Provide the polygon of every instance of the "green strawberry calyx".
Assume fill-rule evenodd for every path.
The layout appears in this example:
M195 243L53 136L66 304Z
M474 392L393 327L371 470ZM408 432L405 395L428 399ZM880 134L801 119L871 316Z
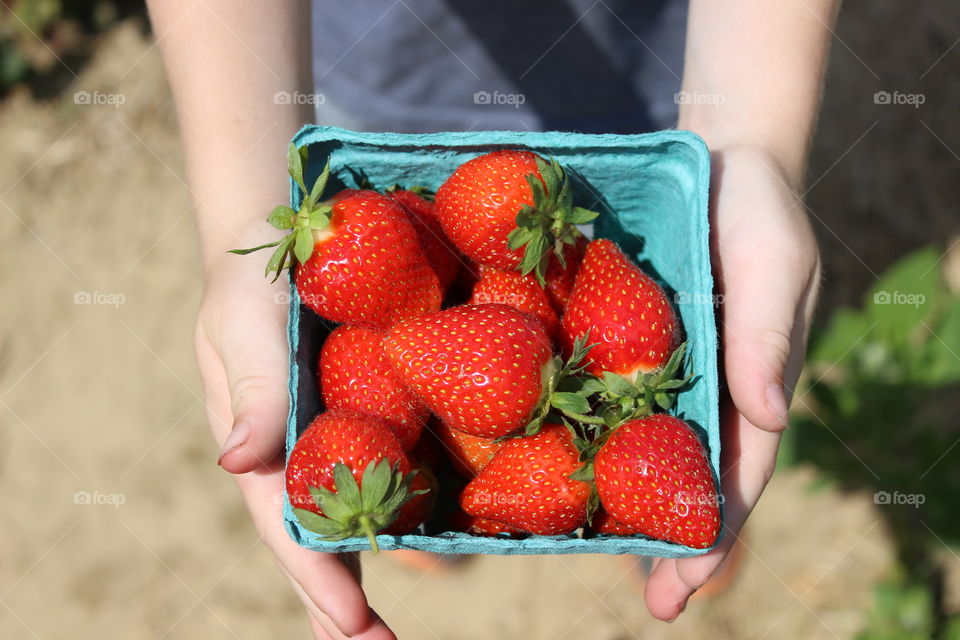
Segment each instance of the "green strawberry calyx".
M240 255L245 255L262 249L276 247L264 270L267 278L274 272L273 282L277 280L284 268L291 268L297 263L304 264L311 256L315 246L314 233L328 229L332 212L332 203L319 200L329 179L330 165L328 159L321 174L314 182L311 189L307 189L304 180L304 168L308 155L307 147L298 148L291 142L288 149L287 162L290 177L302 192L303 196L299 209L295 211L290 206L280 205L272 210L267 219L268 223L276 229L289 231L288 235L277 241L246 249L235 249L228 252Z
M365 468L359 486L349 467L339 462L334 465L333 474L335 492L323 487L308 487L315 503L324 515L302 508L294 508L294 512L302 526L318 535L325 540L332 541L367 536L374 554L379 552L376 534L394 522L402 506L415 496L425 493L429 490L410 490L417 470L404 474L386 459L371 462Z
M545 283L544 273L547 260L551 247L562 267L566 267L563 252L564 245L575 244L581 235L575 225L590 223L600 214L585 208L574 206L572 189L568 177L556 158L551 158L549 163L537 155L536 162L540 177L533 173L525 175L533 195L533 205L523 205L515 218L517 227L508 235L508 247L513 251L524 247L524 255L518 269L525 275L533 272L541 284Z
M583 373L585 367L584 360L592 345L587 345L588 333L576 340L571 357L566 361L555 355L544 368L544 387L541 399L531 419L526 426L523 435L534 435L539 432L543 425L551 419L563 421L573 420L579 423L603 425L603 420L598 417L589 415L592 411L589 398L601 390L599 380Z
M682 376L686 342L675 349L668 361L660 370L651 373L638 375L635 382L609 371L604 371L601 380L603 387L599 394L600 405L597 412L607 426L612 429L629 420L646 417L658 409L668 411L673 407L677 394L687 388L691 380L691 374Z

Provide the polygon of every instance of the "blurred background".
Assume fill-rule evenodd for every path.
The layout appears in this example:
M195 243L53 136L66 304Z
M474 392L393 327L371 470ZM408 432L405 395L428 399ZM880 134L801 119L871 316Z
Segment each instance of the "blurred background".
M122 1L6 0L0 13L0 266L3 296L0 334L0 638L230 638L307 637L306 617L253 530L230 478L217 467L192 354L192 324L202 286L173 105L142 4ZM674 625L655 623L645 612L636 575L620 557L473 558L459 572L413 572L384 557L363 558L369 599L402 638L843 638L878 639L960 638L960 445L960 83L960 4L950 0L916 3L849 0L840 16L806 196L823 251L826 278L818 321L778 470L747 528L742 570L730 590L711 600L694 600Z

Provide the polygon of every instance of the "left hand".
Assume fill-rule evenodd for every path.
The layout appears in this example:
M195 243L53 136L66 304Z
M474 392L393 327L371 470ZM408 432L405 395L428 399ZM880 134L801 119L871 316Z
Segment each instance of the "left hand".
M809 328L819 286L820 260L811 226L783 168L768 155L754 148L736 147L714 151L711 193L712 253L718 292L721 296L720 324L724 372L729 396L721 402L721 489L725 502L724 537L719 547L702 556L677 560L665 559L657 561L646 585L645 601L652 616L670 622L682 612L690 596L710 578L723 562L774 471L781 430L786 429L788 405L803 362Z

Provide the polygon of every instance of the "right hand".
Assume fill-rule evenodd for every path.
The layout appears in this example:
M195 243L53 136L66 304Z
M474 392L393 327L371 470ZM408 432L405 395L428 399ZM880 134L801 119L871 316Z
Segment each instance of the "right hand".
M285 277L272 284L262 276L265 256L212 255L207 270L206 286L196 327L195 346L200 372L205 389L206 411L211 430L221 450L220 465L233 475L246 503L258 535L274 555L278 565L309 612L314 636L319 639L352 637L372 640L393 639L394 634L369 606L360 584L360 566L357 554L329 554L310 551L293 542L283 527L280 499L284 491L284 444L288 402L288 359L285 332L288 305L284 303L287 286ZM258 245L263 230L250 234Z

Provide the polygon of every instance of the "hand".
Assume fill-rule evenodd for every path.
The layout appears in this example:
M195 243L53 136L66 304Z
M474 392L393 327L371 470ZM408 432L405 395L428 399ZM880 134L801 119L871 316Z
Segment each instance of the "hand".
M666 559L656 561L645 591L646 605L654 617L670 622L682 612L689 597L719 568L774 471L781 431L786 427L788 405L803 362L808 331L820 281L820 263L816 243L806 213L780 166L763 153L749 148L733 148L714 152L711 194L712 248L717 289L722 296L720 325L726 383L729 394L721 409L721 487L726 506L724 537L719 547L700 557L676 560Z
M284 489L284 466L283 451L288 402L287 386L288 360L285 334L287 306L283 301L288 288L284 277L272 285L263 276L263 259L256 256L212 255L196 330L196 353L205 390L207 416L214 436L222 448L221 466L235 475L259 536L274 554L279 567L308 610L316 639L352 637L371 639L395 638L390 630L369 607L360 584L360 569L356 553L340 556L309 551L292 541L283 527L280 502ZM263 242L263 230L256 231L251 246Z

